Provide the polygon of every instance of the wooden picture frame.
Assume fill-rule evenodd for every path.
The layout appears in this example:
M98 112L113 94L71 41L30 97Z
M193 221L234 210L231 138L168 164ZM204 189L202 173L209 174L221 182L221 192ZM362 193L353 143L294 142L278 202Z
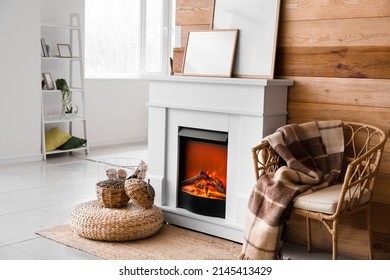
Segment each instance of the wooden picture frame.
M212 29L239 28L240 34L237 44L236 62L232 74L235 77L250 78L273 78L276 50L276 46L279 16L280 4L280 0L246 0L242 1L230 0L215 0L214 5L214 11L212 23Z
M222 77L231 77L235 55L236 46L238 35L238 29L224 29L222 30L192 31L189 32L183 62L182 71L182 75L197 76Z
M57 44L58 54L59 52L59 57L70 58L72 57L71 49L69 44Z
M55 90L55 85L50 73L42 73L42 77L47 90Z

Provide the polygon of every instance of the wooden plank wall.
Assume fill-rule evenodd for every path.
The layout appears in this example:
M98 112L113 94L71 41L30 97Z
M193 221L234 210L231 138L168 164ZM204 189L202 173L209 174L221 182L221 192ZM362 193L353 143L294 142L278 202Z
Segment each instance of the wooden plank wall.
M365 0L355 1L333 0L281 0L281 8L275 70L275 78L285 78L294 80L294 85L289 90L287 123L300 123L313 120L339 119L374 124L390 134L390 0ZM386 145L375 192L372 213L374 259L390 259L390 140ZM365 260L367 247L364 213L342 220L340 236L340 253ZM193 14L189 23L182 12L189 9L195 12L212 10L213 1L201 1L179 0L177 7L177 18L182 19L176 24L184 26L183 30L190 28L206 28L205 19L198 25ZM290 241L305 244L305 225L304 220L293 216L288 226L287 237ZM330 239L323 226L313 223L313 247L330 250ZM183 31L183 40L187 37Z
M315 0L282 0L275 71L275 77L294 79L295 85L289 90L288 111L288 123L297 123L322 119L340 119L373 124L389 132L390 128L390 27L390 0L371 0L351 1L335 0L331 1ZM387 142L374 197L372 212L374 259L390 259L390 142ZM364 213L343 219L340 236L340 253L364 259L366 255L367 246ZM305 244L304 232L305 224L303 219L294 216L289 226L288 239ZM314 247L330 249L330 238L317 223L314 229Z
M176 75L181 73L184 55L184 51L186 44L189 31L203 30L207 30L211 29L213 14L214 0L176 0L176 17L175 21L176 25L181 28L181 46L173 50L173 71Z

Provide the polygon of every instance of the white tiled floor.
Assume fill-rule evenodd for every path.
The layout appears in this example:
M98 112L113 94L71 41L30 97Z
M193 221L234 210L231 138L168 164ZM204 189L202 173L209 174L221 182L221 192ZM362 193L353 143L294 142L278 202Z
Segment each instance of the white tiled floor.
M96 199L95 186L98 177L96 162L86 159L85 154L72 154L74 155L62 154L49 157L46 161L42 161L5 165L0 165L0 260L34 260L38 259L45 260L95 260L99 258L86 253L60 244L35 234L38 230L67 223L71 212L78 203ZM116 156L120 155L140 158L146 161L147 151L144 145L137 146L119 146L108 149L99 149L91 150L87 158L102 158L112 154ZM302 246L291 244L286 244L285 255L294 259L330 259L330 255L320 252L308 254Z

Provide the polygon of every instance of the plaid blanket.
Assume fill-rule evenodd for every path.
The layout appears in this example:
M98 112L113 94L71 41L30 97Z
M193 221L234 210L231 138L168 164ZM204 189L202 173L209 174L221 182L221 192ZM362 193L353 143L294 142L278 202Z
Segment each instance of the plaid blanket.
M276 259L282 244L281 237L284 222L288 219L288 208L296 196L308 190L314 190L328 186L335 182L341 170L344 147L344 141L341 121L320 121L306 123L298 125L294 124L284 126L265 138L286 163L286 166L281 167L275 173L267 173L261 176L255 185L248 202L248 212L244 232L244 242L239 259Z

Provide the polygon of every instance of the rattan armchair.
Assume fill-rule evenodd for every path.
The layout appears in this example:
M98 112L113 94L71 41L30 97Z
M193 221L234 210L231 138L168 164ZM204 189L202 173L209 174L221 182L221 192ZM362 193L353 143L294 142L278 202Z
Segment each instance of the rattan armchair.
M326 228L332 237L332 259L337 259L338 237L338 225L340 217L363 210L367 210L368 252L368 259L372 259L371 214L371 204L375 182L387 136L384 131L371 125L349 122L343 122L344 141L345 145L344 149L343 164L342 172L340 176L339 183L314 192L310 192L299 196L294 200L291 212L306 218L307 243L307 250L311 252L311 220L316 220L324 224ZM262 174L276 171L280 166L284 164L279 156L272 148L267 141L263 141L262 143L252 149L256 179L258 179Z

